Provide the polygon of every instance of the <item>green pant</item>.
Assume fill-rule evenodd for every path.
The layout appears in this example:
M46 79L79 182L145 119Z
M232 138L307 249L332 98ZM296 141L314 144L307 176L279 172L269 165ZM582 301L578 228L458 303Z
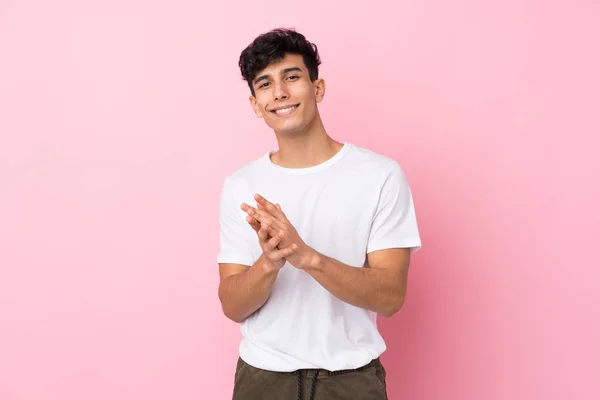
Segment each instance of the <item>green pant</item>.
M237 364L234 383L233 400L387 400L386 381L386 371L378 358L363 367L356 369L331 372L326 370L318 369L301 370L293 372L276 372L259 369L249 365L240 358Z

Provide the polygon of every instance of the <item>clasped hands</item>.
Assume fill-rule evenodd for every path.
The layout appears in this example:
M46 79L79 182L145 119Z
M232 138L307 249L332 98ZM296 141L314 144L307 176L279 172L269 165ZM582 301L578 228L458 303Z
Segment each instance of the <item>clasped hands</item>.
M316 263L318 259L318 253L304 242L281 208L280 204L273 204L263 197L257 194L254 197L257 202L257 208L251 206L243 202L240 208L248 214L246 220L257 233L260 246L263 251L263 257L271 269L278 270L288 261L293 266L300 269L308 269Z

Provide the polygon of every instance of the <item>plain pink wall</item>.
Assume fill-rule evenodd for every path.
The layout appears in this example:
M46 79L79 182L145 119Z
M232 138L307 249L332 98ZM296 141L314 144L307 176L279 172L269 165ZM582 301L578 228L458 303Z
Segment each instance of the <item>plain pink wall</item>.
M223 317L217 297L218 197L224 176L275 146L272 132L252 115L237 65L238 52L257 34L277 26L295 26L320 46L328 92L321 108L329 134L396 158L406 170L413 188L424 245L412 262L408 300L399 315L380 324L390 347L385 355L391 400L599 399L600 313L599 213L600 7L598 1L371 1L367 4L313 1L294 3L262 2L120 1L3 1L0 10L0 400L189 400L230 398L239 338L238 326Z

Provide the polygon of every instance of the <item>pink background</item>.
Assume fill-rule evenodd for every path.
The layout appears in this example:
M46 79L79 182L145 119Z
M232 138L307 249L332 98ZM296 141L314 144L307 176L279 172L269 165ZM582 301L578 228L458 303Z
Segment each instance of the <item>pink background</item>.
M400 314L380 324L390 347L383 359L388 369L390 399L500 400L509 399L600 399L598 372L600 356L600 277L597 244L600 233L599 201L600 137L600 4L596 1L371 1L364 3L312 1L211 2L187 1L4 1L0 2L0 400L230 399L239 337L238 326L223 317L217 297L218 195L225 175L276 146L272 132L252 114L237 65L238 53L255 35L277 26L295 26L320 46L328 92L321 108L329 133L338 140L350 141L398 159L406 171L414 191L424 247L412 261L407 302Z

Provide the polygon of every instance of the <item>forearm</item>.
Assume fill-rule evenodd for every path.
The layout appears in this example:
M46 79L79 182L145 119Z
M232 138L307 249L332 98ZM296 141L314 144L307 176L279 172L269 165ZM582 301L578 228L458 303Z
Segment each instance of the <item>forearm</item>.
M219 287L219 296L222 306L224 314L233 321L240 323L264 305L269 297L274 283L279 271L267 267L262 255L250 268L243 272L228 277L223 280Z
M406 278L400 269L390 268L364 268L350 266L325 255L318 254L311 266L305 269L309 274L331 293L341 300L355 306L373 311L383 316L388 317L394 314L402 307L406 293Z

